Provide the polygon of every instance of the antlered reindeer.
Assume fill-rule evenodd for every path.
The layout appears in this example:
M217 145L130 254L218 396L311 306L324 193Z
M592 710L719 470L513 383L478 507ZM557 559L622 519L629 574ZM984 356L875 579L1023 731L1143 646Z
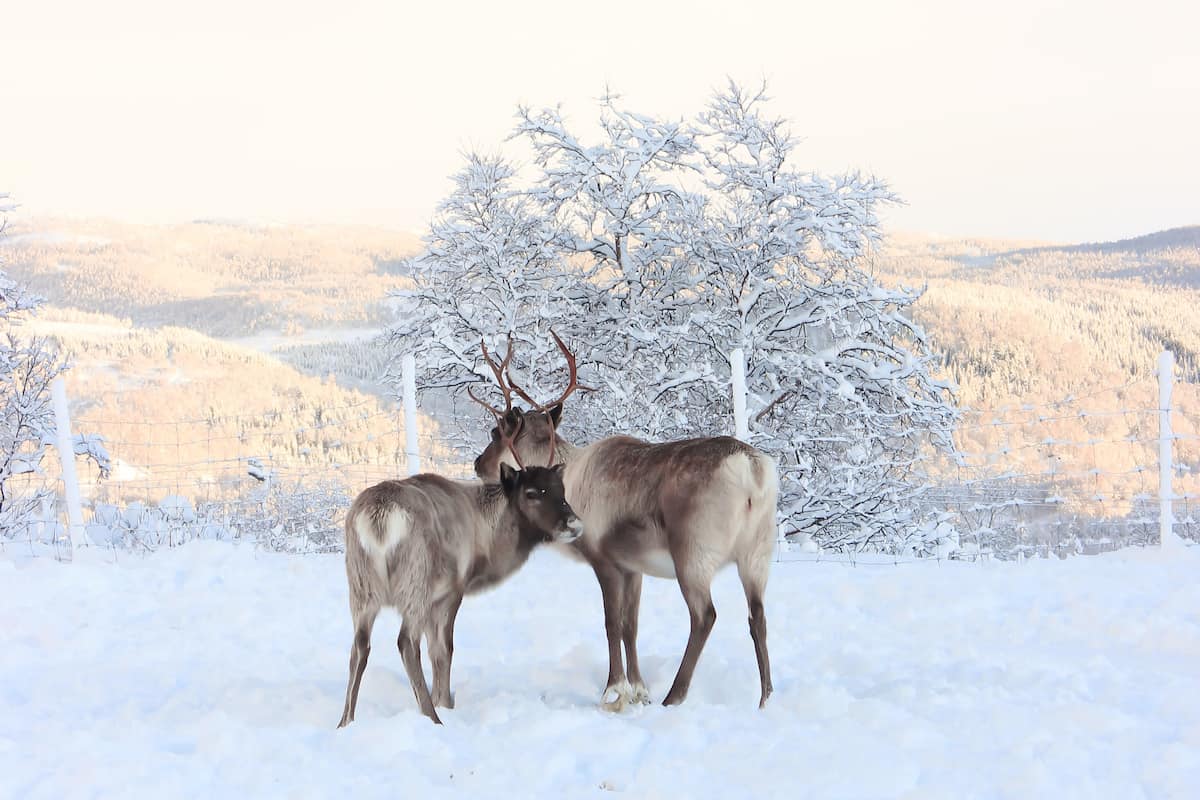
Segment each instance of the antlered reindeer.
M571 542L580 535L580 522L564 497L561 467L512 470L507 463L500 468L499 484L452 481L434 474L422 474L399 481L385 481L361 492L346 515L346 566L355 636L350 654L349 678L340 728L353 721L359 688L370 650L371 630L380 607L396 608L403 618L397 645L421 712L441 725L435 706L454 707L449 683L455 619L464 595L490 588L514 573L527 559L532 549L541 542ZM433 673L432 697L422 670L419 645L422 634L428 639Z
M609 676L603 699L606 708L619 711L629 702L650 702L639 668L636 641L642 574L677 580L690 613L691 629L681 665L663 705L679 704L685 700L696 664L717 617L709 592L714 574L726 564L736 563L749 608L749 624L760 675L760 709L772 692L763 599L776 535L777 470L771 457L731 437L702 438L655 444L624 436L613 436L580 448L557 436L564 402L578 386L574 354L552 333L568 364L569 382L559 399L540 405L512 381L508 368L512 347L501 364L494 363L484 346L484 356L506 397L506 411L487 406L497 419L491 442L474 462L477 475L495 481L507 464L537 461L565 463L564 482L568 501L584 522L584 534L569 549L592 565L601 587L609 652ZM513 391L533 407L528 413L512 407Z

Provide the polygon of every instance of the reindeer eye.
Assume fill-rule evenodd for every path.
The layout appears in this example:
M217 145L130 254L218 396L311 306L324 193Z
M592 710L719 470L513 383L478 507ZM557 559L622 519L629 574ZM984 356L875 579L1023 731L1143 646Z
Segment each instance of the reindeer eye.
M525 490L525 496L530 499L537 499L546 493L544 488L530 487Z

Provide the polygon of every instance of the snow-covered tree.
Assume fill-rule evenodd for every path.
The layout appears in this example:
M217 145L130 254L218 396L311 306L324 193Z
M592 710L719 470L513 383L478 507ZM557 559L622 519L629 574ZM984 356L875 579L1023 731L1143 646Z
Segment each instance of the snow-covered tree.
M30 294L0 271L0 535L15 536L26 530L45 500L53 492L39 476L46 449L54 440L54 420L50 389L51 382L69 368L62 356L45 337L19 335L19 326L29 314L35 313L42 300ZM79 436L74 443L76 453L94 459L105 476L108 471L108 457L98 436ZM0 216L13 209L6 194L0 194ZM6 225L0 221L0 236Z
M955 415L947 384L933 377L934 359L924 332L911 322L906 312L920 293L880 286L866 270L869 249L879 238L878 206L896 198L881 181L855 173L831 177L798 170L792 163L796 145L783 120L765 115L763 91L748 94L733 84L715 96L700 117L709 197L703 232L695 240L703 279L690 318L707 333L700 341L703 362L725 377L731 346L745 353L751 441L781 459L786 530L815 534L823 546L900 546L915 528L916 496L923 485L920 464L930 444L948 448ZM703 408L730 415L732 402L709 381L692 394Z
M555 354L543 329L551 326L576 346L584 381L601 390L576 402L566 417L572 438L584 440L619 432L661 439L734 432L731 353L744 353L750 441L778 457L782 467L785 531L812 535L829 547L899 547L911 543L922 460L930 444L945 446L954 416L947 385L932 377L933 358L923 332L906 315L919 293L880 286L866 269L871 246L879 238L878 206L895 198L883 182L857 174L823 176L794 167L795 144L783 120L765 115L766 97L730 85L692 122L667 122L629 112L612 95L602 99L599 142L585 144L556 109L519 111L516 135L532 145L537 173L528 187L518 189L510 167L499 181L478 181L477 160L464 172L412 274L419 288L404 332L433 331L429 349L462 355L439 361L438 384L489 377L477 355L478 339L514 333L533 357L533 382L554 380ZM457 310L463 296L472 298L468 315ZM514 227L538 233L529 238L510 235Z
M559 109L520 109L516 133L532 146L541 173L527 194L559 228L558 244L569 261L586 275L573 318L553 323L583 347L581 354L604 391L584 413L576 407L567 419L573 423L585 415L591 438L621 432L661 438L676 429L690 427L676 396L681 376L718 381L690 359L690 305L698 300L698 276L692 249L701 222L706 197L687 188L687 182L699 180L697 136L693 127L682 121L662 121L622 109L616 96L610 94L601 99L600 141L585 145L568 127Z
M514 340L512 368L535 393L547 388L561 369L558 350L548 334L552 324L570 325L591 290L584 271L565 263L560 231L548 216L539 212L528 193L514 186L515 168L502 157L472 154L455 178L455 190L441 203L422 254L406 263L405 275L412 285L396 293L401 321L388 332L395 349L414 352L421 377L420 388L427 403L455 409L453 415L442 414L442 430L463 447L476 446L486 432L479 424L479 407L461 402L469 385L481 393L488 391L480 382L493 380L480 351L485 340L498 362L508 350L507 337L511 334Z

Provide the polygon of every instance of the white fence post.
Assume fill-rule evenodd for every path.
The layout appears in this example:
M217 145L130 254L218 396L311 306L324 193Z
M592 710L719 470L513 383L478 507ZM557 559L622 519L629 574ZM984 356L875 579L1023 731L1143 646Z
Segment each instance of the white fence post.
M402 358L402 376L406 442L406 449L409 475L416 475L421 471L418 431L418 418L416 394L415 358L412 353L405 353Z
M731 382L735 427L735 437L746 442L749 438L748 421L746 406L746 393L745 353L743 349L739 347L731 351L729 355L731 367Z
M80 546L87 543L87 536L83 521L81 500L75 460L74 443L70 425L69 409L64 379L60 376L53 380L51 388L52 400L56 423L56 446L59 453L68 517L68 523L72 553Z
M1172 351L1164 350L1160 355L1158 361L1159 395L1159 445L1160 479L1159 495L1160 507L1160 549L1174 549L1182 544L1173 531L1173 513L1172 504L1174 497L1172 480L1173 464L1173 436L1170 416L1174 371L1174 357Z

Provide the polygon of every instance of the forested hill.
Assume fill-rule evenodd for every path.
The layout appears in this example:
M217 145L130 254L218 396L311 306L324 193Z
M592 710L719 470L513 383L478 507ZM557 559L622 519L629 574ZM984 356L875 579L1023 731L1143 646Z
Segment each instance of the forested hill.
M123 317L136 327L178 326L234 341L253 336L256 346L310 374L333 374L355 388L367 385L370 349L337 331L381 329L389 317L386 293L397 285L400 260L420 248L417 235L384 229L324 226L259 226L215 220L168 226L146 226L91 220L15 220L0 243L9 275L46 297L53 308ZM1174 348L1187 379L1200 379L1200 226L1189 226L1096 245L892 234L876 256L875 271L883 282L929 286L915 312L946 356L946 369L961 386L961 401L979 407L1050 400L1149 374L1161 347Z
M1186 380L1200 381L1200 245L1200 225L1110 243L1067 245L913 235L892 235L876 259L877 273L883 281L929 286L915 312L947 357L947 368L962 387L962 401L981 408L1015 403L1043 402L1152 374L1157 355L1165 346L1175 351Z
M26 219L14 218L0 244L5 271L54 306L130 319L137 326L181 325L217 337L239 337L261 332L298 331L303 328L378 325L386 318L386 292L395 285L399 261L418 250L419 237L407 232L352 226L268 226L216 220L170 225L137 225L98 220Z

